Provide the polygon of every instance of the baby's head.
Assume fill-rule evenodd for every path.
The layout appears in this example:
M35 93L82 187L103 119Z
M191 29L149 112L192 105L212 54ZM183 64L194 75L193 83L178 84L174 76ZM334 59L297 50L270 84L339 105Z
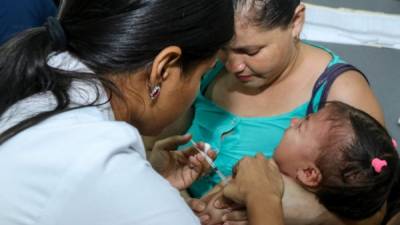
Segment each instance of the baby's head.
M306 188L316 194L322 204L330 211L340 216L350 219L360 219L369 217L379 210L383 205L391 189L395 176L399 159L391 138L383 126L369 115L346 104L338 102L329 102L324 108L302 120L296 119L292 121L275 153L274 158L283 173L295 179Z

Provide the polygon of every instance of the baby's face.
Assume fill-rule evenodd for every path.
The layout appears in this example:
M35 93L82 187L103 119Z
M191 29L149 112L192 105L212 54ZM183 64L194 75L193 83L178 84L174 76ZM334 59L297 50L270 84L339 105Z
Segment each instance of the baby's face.
M290 126L285 132L284 136L276 150L274 155L274 159L278 165L282 173L295 178L297 170L306 168L310 163L315 165L315 163L319 155L321 143L326 139L330 125L330 122L326 118L329 112L330 111L324 108L318 112L310 115L303 119L292 119Z

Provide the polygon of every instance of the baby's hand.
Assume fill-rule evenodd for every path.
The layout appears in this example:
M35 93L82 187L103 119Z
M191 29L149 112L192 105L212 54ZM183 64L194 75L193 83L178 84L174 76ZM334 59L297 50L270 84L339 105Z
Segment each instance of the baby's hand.
M249 225L248 221L247 212L244 206L240 205L229 200L222 196L214 202L214 207L217 209L228 209L226 213L222 216L223 225Z
M218 225L223 224L223 222L222 218L225 214L229 212L229 208L224 208L220 209L215 207L214 205L216 200L220 198L222 196L222 192L220 191L208 195L202 198L201 200L206 203L206 207L204 211L198 216L203 217L205 215L209 216L207 221L203 221L203 225Z
M209 219L208 221L202 221L202 225L220 225L224 224L235 225L244 225L248 224L247 221L247 215L245 209L235 203L224 198L222 188L220 185L218 191L214 191L201 199L204 202L208 204L205 209L199 216L204 218L204 215L207 215Z

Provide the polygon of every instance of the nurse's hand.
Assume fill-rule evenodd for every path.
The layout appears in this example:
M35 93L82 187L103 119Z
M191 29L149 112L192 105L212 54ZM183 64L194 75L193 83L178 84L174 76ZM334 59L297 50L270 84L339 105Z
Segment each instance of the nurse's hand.
M180 190L188 188L193 182L210 169L210 166L202 155L193 147L178 151L176 150L178 146L188 143L191 139L191 135L187 135L181 136L177 135L157 141L154 146L150 156L150 161L154 169L169 181L171 185ZM207 155L213 160L216 156L215 151L207 151ZM199 143L195 146L203 151L204 148L204 144Z

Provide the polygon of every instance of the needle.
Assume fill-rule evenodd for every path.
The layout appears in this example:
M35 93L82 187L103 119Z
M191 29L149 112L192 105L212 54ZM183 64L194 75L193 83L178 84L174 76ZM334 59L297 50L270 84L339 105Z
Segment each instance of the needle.
M198 148L196 142L192 141L194 140L192 139L190 140L193 145L194 148L205 158L207 162L216 173L221 179L224 184L225 185L226 185L228 181L227 179L221 172L217 167L211 158L204 152Z

